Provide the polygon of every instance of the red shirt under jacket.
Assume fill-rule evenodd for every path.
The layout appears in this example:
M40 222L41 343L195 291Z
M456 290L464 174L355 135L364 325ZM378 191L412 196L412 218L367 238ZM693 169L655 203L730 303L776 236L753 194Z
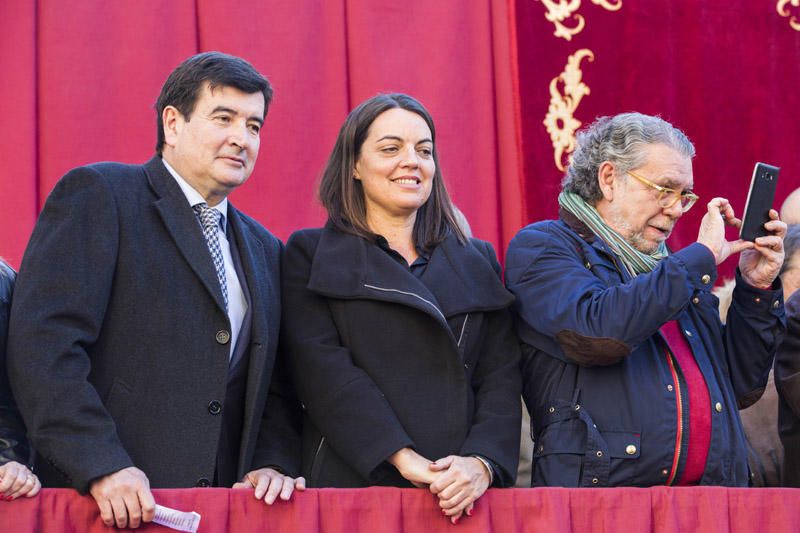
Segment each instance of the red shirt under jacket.
M695 485L699 483L703 474L710 444L711 424L711 404L707 386L690 346L684 337L677 320L666 322L661 330L674 357L684 377L688 391L689 421L687 456L683 473L677 484L682 485Z

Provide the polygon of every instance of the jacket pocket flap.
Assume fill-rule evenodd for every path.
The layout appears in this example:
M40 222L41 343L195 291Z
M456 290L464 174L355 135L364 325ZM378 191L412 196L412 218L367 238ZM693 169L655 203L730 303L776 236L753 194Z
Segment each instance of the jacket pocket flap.
M555 454L573 454L584 455L586 446L586 436L584 422L574 418L569 420L547 426L540 436L538 442L535 443L534 454L534 458Z
M612 458L633 459L640 457L640 443L641 437L640 433L617 431L600 431L608 446L609 453Z
M583 455L587 453L585 428L580 420L573 420L563 423L550 425L542 434L534 449L534 458L555 454L574 454ZM637 459L640 455L640 445L641 435L637 432L609 431L601 431L601 436L605 440L610 457L620 459Z

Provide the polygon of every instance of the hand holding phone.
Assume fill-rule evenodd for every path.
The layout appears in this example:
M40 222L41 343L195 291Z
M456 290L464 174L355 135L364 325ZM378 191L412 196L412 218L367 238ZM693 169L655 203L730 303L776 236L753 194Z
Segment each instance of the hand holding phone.
M763 225L770 220L769 212L773 204L780 168L760 162L755 164L744 212L743 222L740 231L740 238L747 241L753 241L758 237L769 235Z

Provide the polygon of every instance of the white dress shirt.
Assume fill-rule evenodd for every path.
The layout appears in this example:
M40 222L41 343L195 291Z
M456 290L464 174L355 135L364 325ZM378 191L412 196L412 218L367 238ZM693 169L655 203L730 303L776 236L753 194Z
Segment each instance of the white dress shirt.
M218 230L219 243L223 256L228 293L228 316L230 324L231 334L229 357L231 357L242 326L243 320L248 307L246 299L234 267L229 242L226 235L228 202L226 197L217 205L211 208L218 210L221 214ZM192 207L201 203L207 203L200 193L187 182L162 158L162 162L178 184Z

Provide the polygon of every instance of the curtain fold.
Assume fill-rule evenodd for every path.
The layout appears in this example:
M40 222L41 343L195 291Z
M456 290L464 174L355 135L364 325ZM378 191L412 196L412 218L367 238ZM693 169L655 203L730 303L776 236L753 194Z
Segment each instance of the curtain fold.
M83 0L67 3L13 0L0 17L2 71L15 73L0 80L0 100L7 123L0 130L5 165L0 180L6 207L0 215L0 252L18 266L39 209L57 180L70 168L96 161L113 160L140 164L153 155L156 129L153 106L165 77L182 60L198 51L217 50L245 57L270 79L276 90L263 133L259 159L248 183L232 194L232 201L283 239L296 229L323 224L325 215L316 198L316 183L343 120L352 107L378 92L405 91L423 102L436 121L442 169L453 198L467 216L476 235L492 242L500 254L522 221L521 155L515 105L513 0L378 3L367 0L227 2L204 0L176 0L165 2Z
M0 210L0 254L14 266L18 266L26 242L33 228L38 211L38 189L39 163L37 159L38 151L37 103L36 4L30 1L15 0L4 4L0 18L0 94L0 116L2 120L0 127L0 159L2 166L0 172L0 200L3 206Z

